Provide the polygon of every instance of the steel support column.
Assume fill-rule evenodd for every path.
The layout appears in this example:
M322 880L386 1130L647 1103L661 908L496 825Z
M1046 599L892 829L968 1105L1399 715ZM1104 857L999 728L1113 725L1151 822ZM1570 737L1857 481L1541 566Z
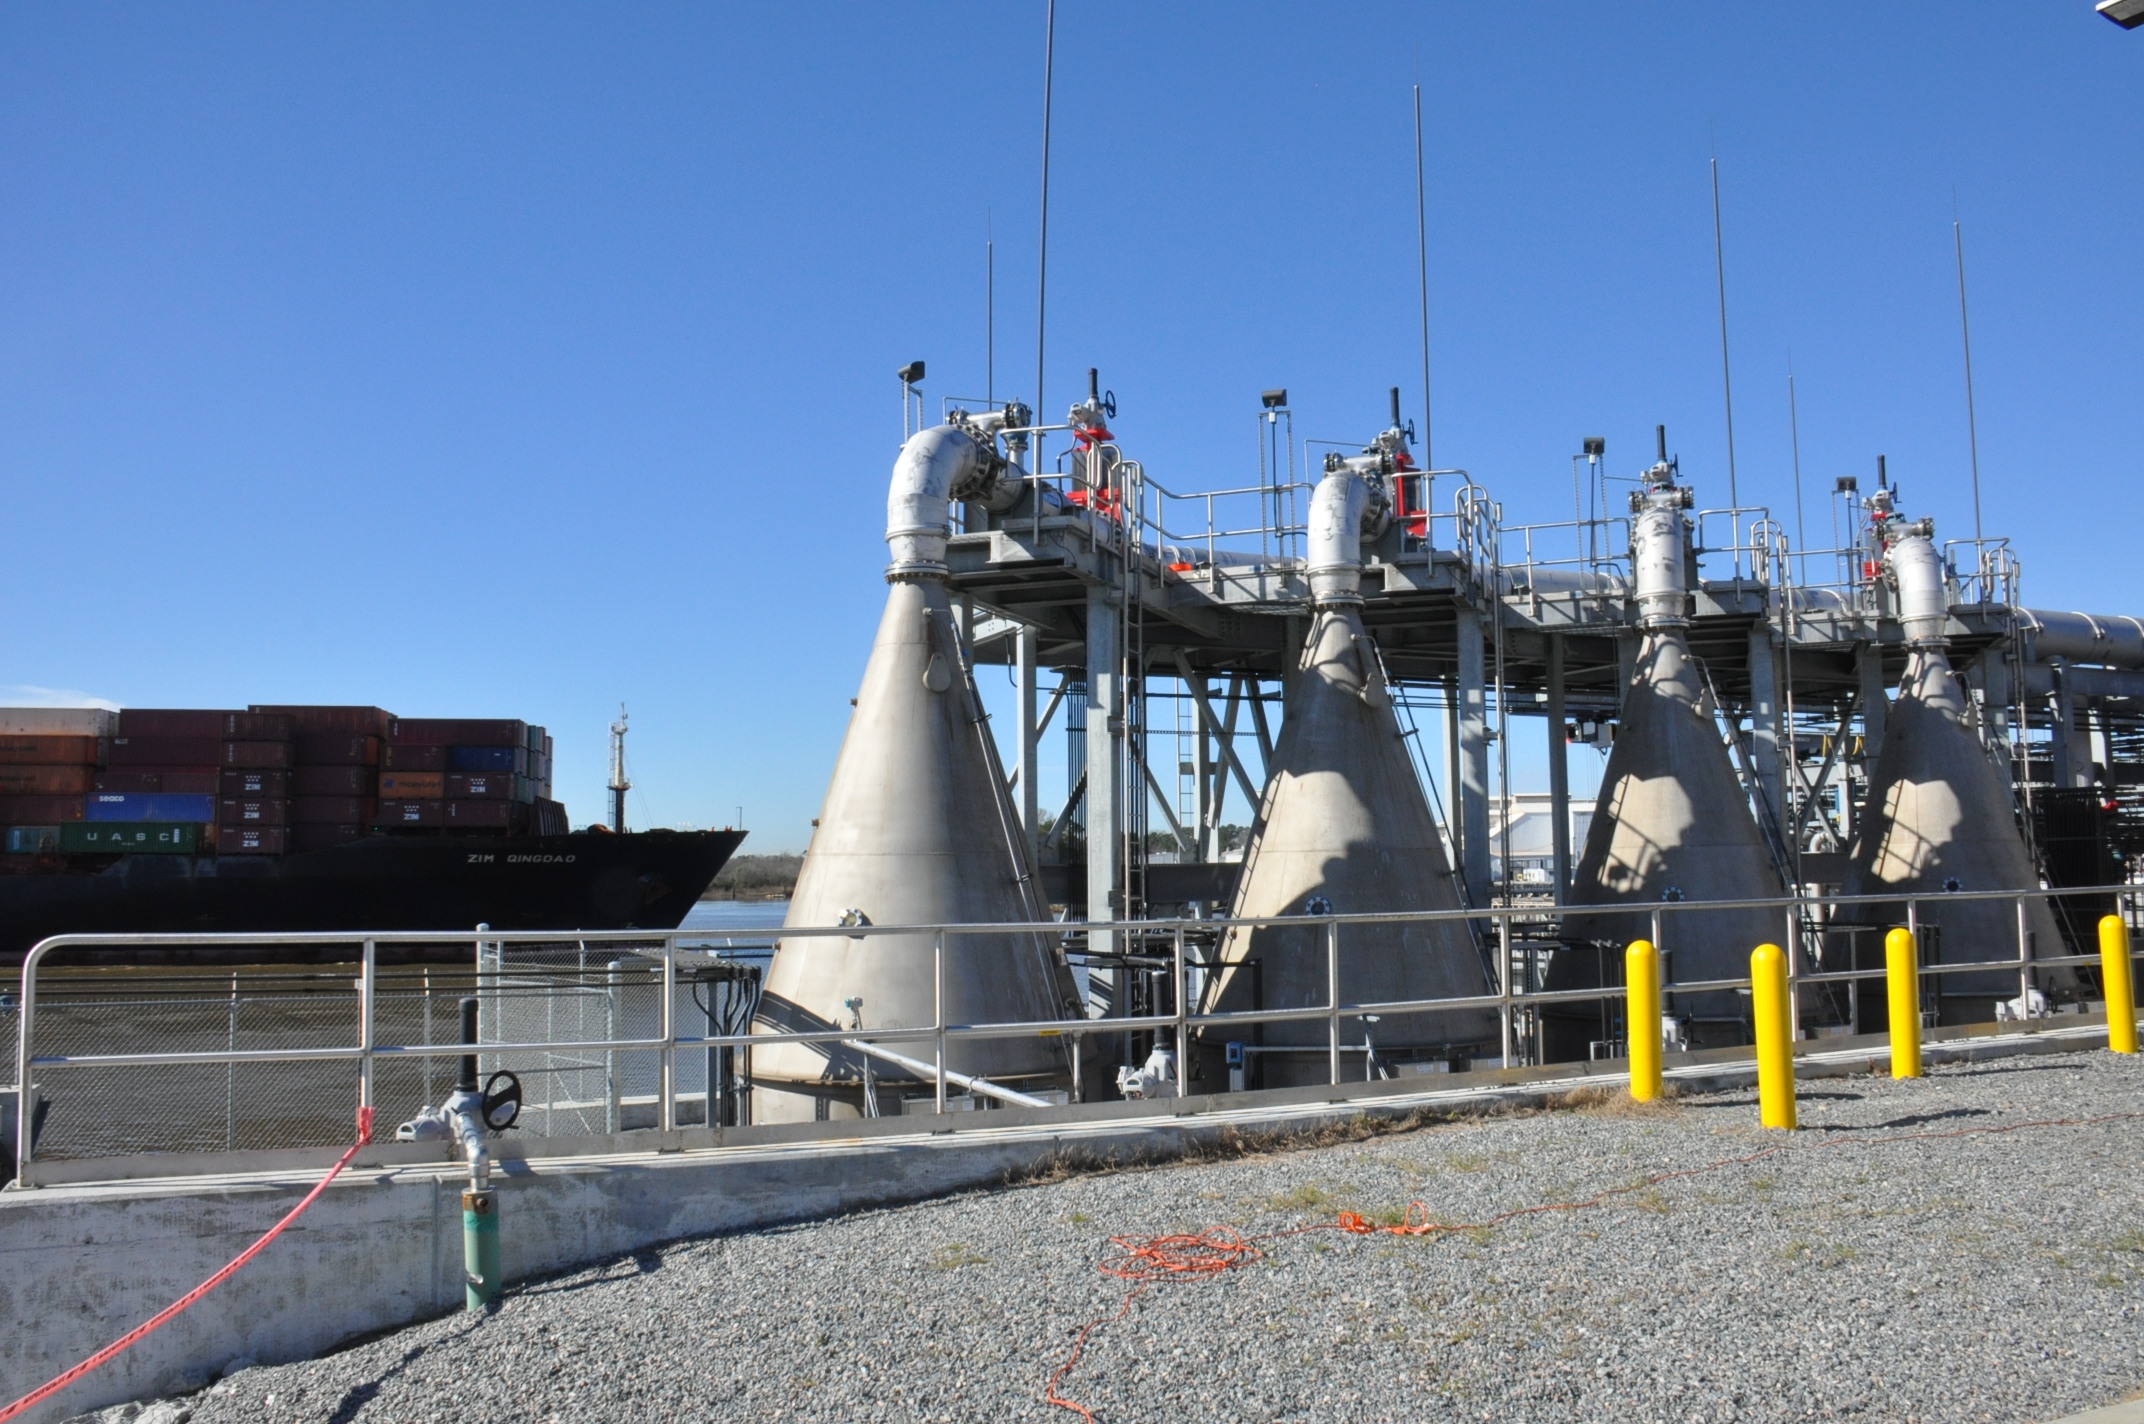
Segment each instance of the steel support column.
M1767 808L1775 824L1784 827L1785 806L1782 758L1781 705L1771 628L1764 620L1752 625L1748 637L1748 664L1751 689L1749 708L1753 769Z
M1017 778L1020 820L1027 840L1031 865L1039 862L1040 839L1037 760L1039 733L1037 718L1037 678L1038 632L1033 626L1023 626L1016 635L1015 651L1017 670Z
M1546 639L1546 677L1549 779L1552 802L1552 872L1555 904L1565 904L1571 873L1571 837L1564 643L1562 638L1551 634Z
M1873 642L1859 644L1856 653L1856 665L1861 687L1861 706L1864 728L1863 753L1866 765L1872 769L1881 752L1889 705L1887 680L1883 671L1881 647Z
M1459 700L1458 711L1460 778L1456 790L1462 834L1463 877L1471 904L1476 907L1488 905L1491 876L1489 813L1488 729L1486 725L1484 636L1480 614L1463 608L1456 617Z
M1123 824L1122 788L1123 678L1117 600L1114 589L1098 587L1089 591L1086 610L1087 683L1085 832L1087 865L1087 917L1091 925L1116 919L1116 898L1120 889L1120 853ZM1114 936L1105 931L1090 933L1090 950L1097 953L1114 952Z

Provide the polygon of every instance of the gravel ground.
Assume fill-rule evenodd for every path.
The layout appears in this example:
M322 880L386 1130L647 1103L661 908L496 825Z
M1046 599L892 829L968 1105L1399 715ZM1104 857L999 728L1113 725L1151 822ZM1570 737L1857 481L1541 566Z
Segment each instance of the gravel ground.
M1630 1190L1599 1207L1425 1238L1316 1232L1267 1241L1264 1259L1224 1275L1155 1286L1097 1332L1061 1388L1106 1422L1299 1420L1682 1421L1808 1419L2037 1422L2125 1397L2144 1383L2144 1214L2132 1173L2144 1142L2144 1063L2096 1052L1937 1069L1927 1080L1830 1079L1805 1087L1800 1134L1763 1133L1750 1092L1682 1099L1646 1110L1615 1102L1425 1127L1352 1141L1068 1178L802 1225L677 1244L514 1290L493 1317L424 1323L314 1362L242 1369L181 1404L196 1424L242 1421L1077 1420L1042 1399L1082 1324L1118 1311L1126 1286L1096 1271L1112 1236L1194 1231L1222 1223L1257 1234L1331 1219L1342 1209L1393 1217L1419 1199L1438 1220L1472 1222L1525 1205L1565 1201L1788 1142L1772 1157ZM1894 1137L2119 1113L2132 1120L1903 1141Z

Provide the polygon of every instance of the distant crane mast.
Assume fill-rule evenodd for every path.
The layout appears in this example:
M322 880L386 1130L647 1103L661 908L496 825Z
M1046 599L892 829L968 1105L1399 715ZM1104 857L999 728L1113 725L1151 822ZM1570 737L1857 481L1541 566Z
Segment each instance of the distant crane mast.
M611 827L613 831L622 834L626 831L626 794L631 785L626 773L625 750L628 715L622 702L620 716L611 725L611 769L608 787L611 799Z

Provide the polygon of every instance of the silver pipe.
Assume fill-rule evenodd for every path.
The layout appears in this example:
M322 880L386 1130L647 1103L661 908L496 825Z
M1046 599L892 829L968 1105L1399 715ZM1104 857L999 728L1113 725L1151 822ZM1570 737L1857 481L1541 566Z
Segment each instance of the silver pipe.
M863 1040L845 1039L840 1041L843 1046L893 1064L926 1079L938 1080L942 1071L942 1081L936 1081L939 1102L943 1101L944 1082L950 1082L973 1092L1001 1100L1015 1106L1050 1107L1056 1105L1046 1099L1020 1093L979 1078L948 1069L940 1070L928 1063Z

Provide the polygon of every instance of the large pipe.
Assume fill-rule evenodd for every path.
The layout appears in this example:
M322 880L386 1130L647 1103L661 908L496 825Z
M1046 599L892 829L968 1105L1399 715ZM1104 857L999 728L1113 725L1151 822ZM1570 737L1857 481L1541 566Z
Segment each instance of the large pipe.
M1376 647L1360 622L1362 548L1390 519L1383 481L1396 466L1401 435L1394 429L1362 456L1331 459L1311 502L1308 546L1313 611L1232 911L1239 918L1460 909L1436 827L1398 725ZM1339 929L1338 990L1342 1001L1357 1003L1482 995L1490 989L1485 964L1463 922L1349 925ZM1311 1007L1329 1002L1328 925L1314 919L1229 931L1219 951L1224 965L1210 999L1222 1011ZM1344 1023L1342 1052L1372 1041L1380 1058L1425 1060L1482 1056L1498 1041L1494 1015L1470 1010L1388 1016L1375 1025ZM1222 1074L1222 1039L1239 1034L1272 1051L1258 1060L1266 1088L1327 1082L1333 1072L1327 1022L1302 1021L1204 1034L1198 1069L1210 1082Z
M2144 669L2144 622L2134 617L2019 608L2015 614L2030 640L2032 652L2037 660L2060 658L2075 662L2129 669Z
M997 454L985 423L925 429L906 442L894 467L887 500L887 605L784 927L1036 923L1044 918L1027 837L1013 806L966 660L949 594L945 558L953 500L1008 506L1023 492L1018 470ZM1041 935L919 934L782 937L769 969L758 1024L772 1030L917 1028L945 1022L1032 1022L1078 1012L1070 972ZM764 1123L863 1113L865 1056L852 1048L785 1044L754 1052L754 1120ZM974 1076L1068 1084L1073 1061L1062 1040L962 1040L948 1046L948 1069Z
M1005 1102L1011 1106L1042 1107L1057 1106L1051 1100L1020 1093L980 1078L947 1069L942 1073L947 1083ZM903 1054L878 1044L856 1039L840 1040L844 1047L893 1064L915 1075L923 1081L934 1081L939 1072L933 1064Z

